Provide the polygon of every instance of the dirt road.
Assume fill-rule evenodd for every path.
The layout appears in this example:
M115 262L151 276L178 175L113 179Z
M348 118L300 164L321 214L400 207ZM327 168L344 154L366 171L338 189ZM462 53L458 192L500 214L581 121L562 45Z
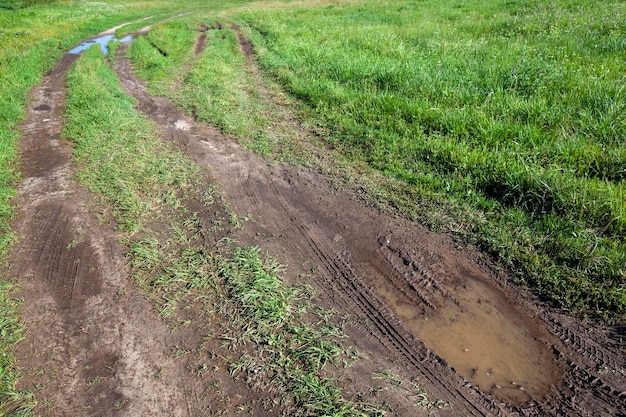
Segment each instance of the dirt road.
M165 98L151 96L133 74L123 46L113 66L125 91L138 100L138 109L160 126L163 139L177 144L204 171L207 181L214 182L235 214L249 219L233 237L245 245L258 245L286 265L285 277L290 283L307 282L317 290L316 303L347 317L349 342L364 358L351 367L334 369L334 375L348 396L365 395L377 404L385 404L390 415L411 416L429 414L419 404L421 388L433 399L450 404L436 413L442 416L626 416L626 375L623 346L617 330L569 317L541 303L532 294L508 283L506 276L496 273L486 256L468 249L459 249L449 236L433 233L415 222L381 213L361 200L353 182L349 187L312 169L276 163L244 150L213 127L193 120ZM68 54L33 92L21 144L23 182L19 190L19 216L13 227L20 238L11 255L12 275L21 284L27 334L20 348L20 365L27 373L21 384L41 399L39 411L47 415L209 415L218 397L207 388L217 380L254 415L281 415L285 410L261 407L262 399L273 394L251 389L225 372L217 372L210 382L191 373L188 358L169 355L173 348L198 342L193 328L173 333L151 310L150 304L129 284L123 249L110 227L97 221L98 208L74 180L70 145L59 138L63 121L64 75L74 58ZM249 70L258 76L249 44L240 36L242 52L247 54ZM288 117L303 146L310 146L305 129ZM193 359L217 368L224 364L207 355ZM194 49L201 54L203 31Z

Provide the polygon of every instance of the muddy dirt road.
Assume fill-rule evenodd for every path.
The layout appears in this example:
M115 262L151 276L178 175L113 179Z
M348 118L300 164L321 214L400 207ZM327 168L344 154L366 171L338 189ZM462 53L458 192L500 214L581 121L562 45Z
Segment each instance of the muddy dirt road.
M351 367L334 369L334 375L348 396L366 394L378 404L387 404L389 415L412 416L429 414L419 406L418 384L433 399L450 404L436 413L442 416L626 416L626 377L624 353L617 330L575 320L541 303L531 293L507 283L507 277L495 273L486 257L473 251L459 249L449 236L433 233L416 223L379 212L362 201L354 188L346 187L314 170L270 161L243 149L211 126L191 119L165 98L151 96L133 74L122 45L113 66L125 91L138 100L138 109L159 126L164 140L173 142L201 167L208 181L214 182L235 214L249 219L233 237L245 245L258 245L286 265L285 277L290 283L305 282L317 289L316 303L349 317L346 329L350 343L364 358ZM209 382L193 375L185 358L179 359L167 354L172 348L197 337L188 331L173 332L152 312L149 304L129 283L122 249L111 229L97 221L98 207L73 179L70 145L59 138L63 121L64 75L74 58L68 54L32 93L27 121L23 122L22 159L23 182L19 191L19 215L14 227L20 239L11 256L12 274L21 285L27 334L20 348L23 386L47 401L38 410L45 415L208 415L216 395L206 395ZM254 391L225 372L216 376L242 404L252 404L256 415L280 415L285 411L256 407L268 393ZM240 36L242 52L247 54L249 68L261 84L249 44ZM303 146L309 146L305 129L286 116ZM200 55L206 38L203 31L193 49ZM391 388L374 375L395 375ZM206 356L208 365L221 365Z

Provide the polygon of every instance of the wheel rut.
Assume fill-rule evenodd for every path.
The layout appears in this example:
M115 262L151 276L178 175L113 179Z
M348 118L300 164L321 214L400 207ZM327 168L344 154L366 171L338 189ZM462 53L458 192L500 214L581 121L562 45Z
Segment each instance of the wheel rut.
M137 292L129 281L124 248L110 225L97 217L103 212L91 195L75 181L75 168L72 164L72 144L62 138L66 74L78 56L66 55L31 92L27 116L21 124L20 159L22 181L18 188L16 218L11 226L18 238L9 255L10 268L5 273L20 286L20 296L24 301L21 314L26 333L16 352L17 364L24 376L20 379L18 388L32 391L37 399L36 415L63 416L135 416L144 415L199 416L211 409L211 399L206 394L208 382L202 382L188 370L186 360L173 358L169 351L183 342L199 339L172 332L168 325L157 317L145 297Z

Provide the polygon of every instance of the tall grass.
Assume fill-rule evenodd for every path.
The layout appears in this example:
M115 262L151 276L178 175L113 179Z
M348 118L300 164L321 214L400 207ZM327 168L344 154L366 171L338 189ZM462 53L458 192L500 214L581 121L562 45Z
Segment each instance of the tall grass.
M486 0L458 3L394 1L299 5L288 8L239 10L237 17L249 21L257 31L253 37L260 63L292 93L314 109L321 120L336 133L327 139L342 147L350 158L364 162L404 183L403 192L418 204L425 200L454 215L459 232L492 253L515 272L518 281L532 284L545 296L568 310L617 318L626 312L626 190L626 96L624 92L626 8L620 1L551 2ZM429 213L422 213L421 218L429 222Z

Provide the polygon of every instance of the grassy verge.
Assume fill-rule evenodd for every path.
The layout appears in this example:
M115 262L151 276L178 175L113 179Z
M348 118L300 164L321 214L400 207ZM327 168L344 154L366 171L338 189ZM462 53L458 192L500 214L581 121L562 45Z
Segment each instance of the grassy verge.
M75 158L81 183L97 194L105 205L112 208L111 214L128 245L128 254L133 279L155 304L162 317L174 319L180 313L182 304L207 309L197 313L208 318L215 314L225 330L222 339L230 341L246 352L231 363L231 373L243 377L253 386L268 388L280 393L287 405L294 407L294 415L377 415L374 407L346 400L333 380L325 376L325 366L346 358L346 349L339 343L343 333L328 319L327 313L309 306L305 301L311 298L310 290L299 290L285 287L280 276L280 267L254 248L242 248L223 244L227 240L218 238L238 223L217 216L209 221L188 208L190 201L202 201L202 212L215 212L219 204L213 190L200 190L201 178L191 162L159 140L155 127L132 108L133 101L122 93L114 73L110 69L96 46L86 51L68 75L67 120L64 134L75 142ZM320 317L319 323L312 324L306 319L311 316ZM211 248L209 234L220 244Z
M15 416L28 415L29 411L32 407L33 403L32 397L27 393L17 391L15 387L15 383L19 375L18 371L14 366L13 347L22 340L23 330L18 318L17 310L19 305L12 296L13 294L12 287L8 284L4 283L0 283L0 416L11 415Z
M341 149L350 161L363 162L394 179L383 190L387 198L402 202L404 211L435 226L451 229L489 252L514 272L519 283L526 283L563 308L579 313L599 315L609 320L623 320L626 309L626 176L626 97L623 92L623 37L626 27L620 13L626 12L622 2L517 2L491 0L457 5L432 1L409 3L397 1L296 5L288 9L259 7L237 10L237 18L251 22L257 33L253 36L260 64L283 84L287 90L315 110L319 120L334 133L326 139Z

